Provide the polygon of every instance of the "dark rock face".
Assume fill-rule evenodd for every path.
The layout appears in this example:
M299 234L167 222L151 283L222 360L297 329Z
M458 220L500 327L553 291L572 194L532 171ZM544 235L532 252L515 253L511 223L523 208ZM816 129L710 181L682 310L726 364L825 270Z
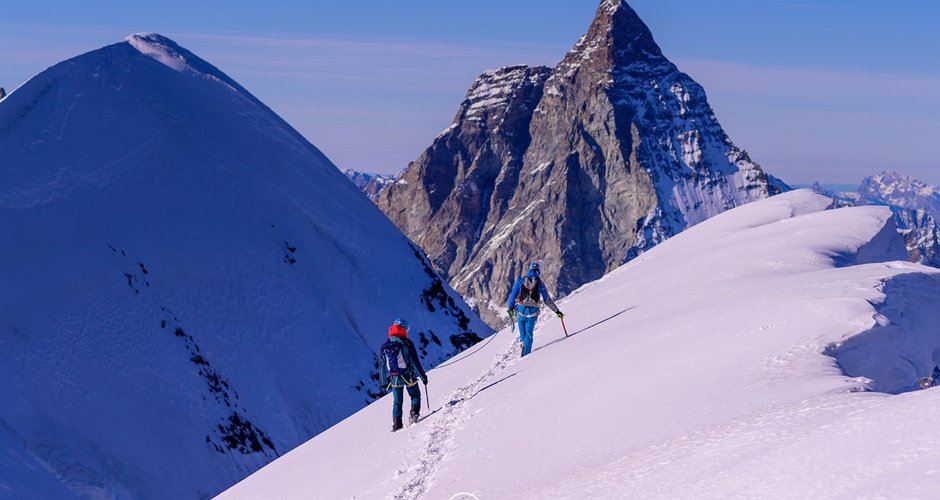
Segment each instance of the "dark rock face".
M932 215L923 209L912 209L892 207L899 232L904 236L909 255L911 261L940 268L940 226Z
M454 277L471 262L473 252L479 242L489 236L482 234L485 228L494 229L509 207L509 202L516 188L524 154L530 143L528 127L532 114L542 95L542 88L551 70L543 67L514 66L486 72L476 80L461 104L453 124L436 138L431 146L403 173L400 179L380 194L377 204L410 238L421 246L432 260L435 267L449 277Z
M396 180L396 175L386 175L361 172L350 169L344 169L343 172L354 184L374 202L376 201L380 191L385 187Z
M784 185L770 177L725 135L707 102L703 89L663 56L647 27L623 0L603 0L588 31L555 69L515 67L485 73L473 84L453 123L404 173L401 179L381 193L377 204L410 238L421 246L452 285L492 324L498 321L512 281L531 260L543 263L543 278L550 290L561 296L611 270L680 231L732 207L777 193Z

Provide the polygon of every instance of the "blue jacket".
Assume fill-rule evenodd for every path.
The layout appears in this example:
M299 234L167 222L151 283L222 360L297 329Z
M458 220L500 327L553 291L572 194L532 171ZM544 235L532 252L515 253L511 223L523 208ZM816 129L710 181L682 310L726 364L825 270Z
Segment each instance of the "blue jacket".
M420 360L413 342L406 337L391 336L388 341L396 341L402 343L402 354L408 367L405 373L400 376L393 376L390 380L388 367L384 358L380 350L381 380L381 387L388 388L390 384L395 387L407 386L411 386L415 384L419 378L423 380L427 380L427 375L420 362Z
M544 284L539 277L539 274L531 270L524 276L519 278L515 283L511 291L508 302L507 309L515 309L517 306L538 308L541 305L537 302L528 302L516 303L523 289L523 284L527 278L532 279L534 278L537 282L539 296L540 302L544 302L552 310L557 313L558 309L555 303L548 292Z

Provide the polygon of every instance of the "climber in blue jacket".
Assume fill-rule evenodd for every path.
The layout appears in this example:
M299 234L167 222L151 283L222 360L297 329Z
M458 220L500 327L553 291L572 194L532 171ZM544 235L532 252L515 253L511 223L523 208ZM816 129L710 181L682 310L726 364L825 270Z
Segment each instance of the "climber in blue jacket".
M534 335L534 327L543 301L561 319L564 315L557 307L540 278L540 264L533 262L529 267L527 274L516 281L511 291L508 302L508 313L511 319L515 315L518 319L519 334L522 345L522 356L528 355L531 351Z

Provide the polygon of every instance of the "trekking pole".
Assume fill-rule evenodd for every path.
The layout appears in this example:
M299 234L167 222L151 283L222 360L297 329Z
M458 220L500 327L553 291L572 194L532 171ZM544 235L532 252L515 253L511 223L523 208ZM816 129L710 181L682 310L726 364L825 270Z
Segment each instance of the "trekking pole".
M427 384L428 383L424 382L423 383L425 390L426 402L428 411L430 411L430 407L429 396L427 388Z
M561 321L564 333L567 338L569 336L564 322L563 316L559 318Z

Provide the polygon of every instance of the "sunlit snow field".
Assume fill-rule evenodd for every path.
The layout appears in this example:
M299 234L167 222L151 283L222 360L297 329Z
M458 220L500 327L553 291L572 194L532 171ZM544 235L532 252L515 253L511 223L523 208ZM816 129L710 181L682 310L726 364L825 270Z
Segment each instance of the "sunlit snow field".
M571 337L565 339L559 321L548 314L536 329L536 348L531 356L518 360L511 331L501 331L493 341L429 373L432 414L415 426L390 434L390 397L378 401L271 464L223 494L221 498L448 498L461 491L483 498L871 497L927 497L940 489L940 434L931 423L940 405L940 390L928 390L891 395L874 389L901 391L934 368L931 353L938 343L940 271L907 262L888 208L866 207L826 210L832 200L802 189L735 209L690 229L594 283L586 285L560 303Z

